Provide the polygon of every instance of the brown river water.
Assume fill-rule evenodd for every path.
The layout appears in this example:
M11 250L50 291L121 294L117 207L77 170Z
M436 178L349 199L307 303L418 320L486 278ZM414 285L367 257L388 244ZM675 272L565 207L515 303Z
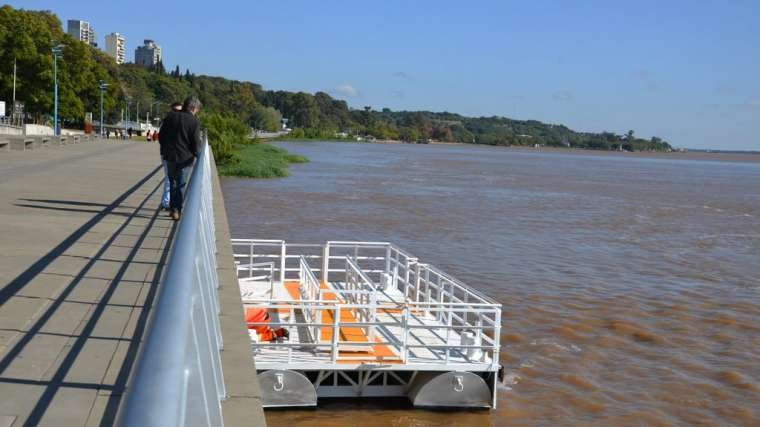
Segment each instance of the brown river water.
M477 146L442 146L307 142L280 144L292 152L307 156L311 163L292 166L289 178L267 180L223 179L223 188L233 237L282 239L303 243L319 243L329 240L389 240L503 303L502 358L506 376L499 390L497 409L489 411L435 411L411 409L405 400L321 401L317 410L267 411L268 425L370 426L597 425L760 425L760 163L682 160L571 152L536 152Z

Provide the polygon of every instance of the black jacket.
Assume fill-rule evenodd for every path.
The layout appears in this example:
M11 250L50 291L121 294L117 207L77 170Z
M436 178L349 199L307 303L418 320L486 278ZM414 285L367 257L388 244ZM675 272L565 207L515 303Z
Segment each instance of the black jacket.
M168 162L173 162L182 164L191 162L198 154L198 147L200 147L201 141L200 125L196 117L189 112L179 111L171 111L165 118L159 131L159 138L161 157Z

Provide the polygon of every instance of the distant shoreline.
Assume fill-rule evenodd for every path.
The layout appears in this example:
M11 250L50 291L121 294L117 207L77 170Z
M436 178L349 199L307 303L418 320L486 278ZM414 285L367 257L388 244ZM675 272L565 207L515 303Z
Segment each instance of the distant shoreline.
M760 153L736 153L702 152L690 151L682 152L678 151L668 152L649 152L641 151L633 152L580 149L574 148L542 147L538 148L522 147L513 147L506 148L517 151L557 153L583 155L596 155L641 158L651 158L656 159L679 160L716 161L720 161L744 163L760 163Z
M356 141L345 139L314 139L305 138L301 139L276 139L270 141L315 141L336 142L384 144L424 145L437 146L441 145L448 146L462 146L489 147L523 152L540 153L551 153L581 155L591 155L662 159L677 160L718 161L745 163L760 163L760 152L749 152L743 153L731 152L681 151L665 152L652 152L638 151L634 152L599 150L595 150L579 148L545 147L536 148L524 146L508 146L453 142L434 142L427 144L408 143L397 140Z

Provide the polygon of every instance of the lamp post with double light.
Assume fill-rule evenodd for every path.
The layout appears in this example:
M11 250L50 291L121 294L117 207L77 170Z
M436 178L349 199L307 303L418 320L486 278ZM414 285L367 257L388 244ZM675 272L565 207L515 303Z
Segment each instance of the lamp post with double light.
M58 95L57 72L57 60L63 56L63 44L59 44L52 47L52 53L54 61L54 136L60 136L60 131L58 121Z
M103 95L105 91L108 86L109 85L102 80L100 80L98 85L100 92L100 136L103 137L104 133L104 123L103 102Z

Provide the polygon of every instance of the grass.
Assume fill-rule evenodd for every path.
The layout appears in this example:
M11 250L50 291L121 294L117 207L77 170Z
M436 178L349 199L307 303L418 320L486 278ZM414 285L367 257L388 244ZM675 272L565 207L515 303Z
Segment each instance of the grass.
M288 166L293 163L305 163L309 160L302 156L291 154L285 150L268 144L258 143L250 143L252 144L238 145L234 146L235 157L235 161L218 165L219 174L223 176L232 176L252 178L272 178L285 177L289 175Z

